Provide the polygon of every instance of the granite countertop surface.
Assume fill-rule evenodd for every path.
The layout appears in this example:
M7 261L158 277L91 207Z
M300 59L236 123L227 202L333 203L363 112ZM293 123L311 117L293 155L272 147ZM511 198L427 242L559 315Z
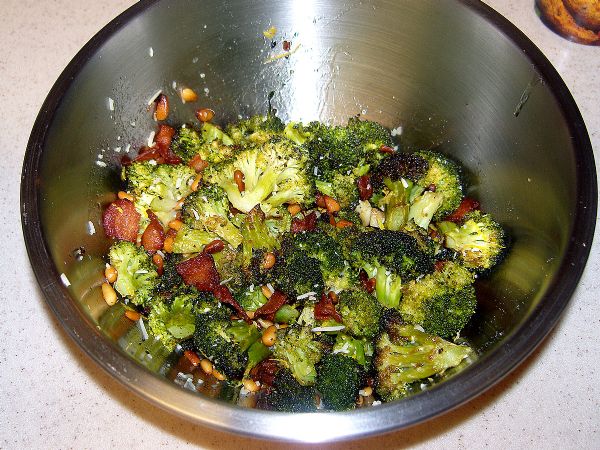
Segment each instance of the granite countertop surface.
M19 180L27 139L44 98L60 73L80 48L108 22L134 3L130 0L81 1L53 0L2 0L4 23L0 30L0 105L7 114L0 137L0 206L4 213L5 250L0 265L4 278L0 292L0 448L190 448L195 447L220 449L303 448L309 445L283 445L228 434L193 424L161 410L130 392L102 370L71 341L48 308L38 288L28 260L22 236L19 209ZM535 352L502 382L470 402L440 417L405 430L381 436L317 447L346 449L381 448L600 448L600 369L600 282L596 276L600 271L600 244L596 238L583 278L560 322ZM488 4L508 18L538 46L560 73L579 106L596 152L600 150L600 48L586 47L565 41L547 29L534 14L533 0L486 0Z

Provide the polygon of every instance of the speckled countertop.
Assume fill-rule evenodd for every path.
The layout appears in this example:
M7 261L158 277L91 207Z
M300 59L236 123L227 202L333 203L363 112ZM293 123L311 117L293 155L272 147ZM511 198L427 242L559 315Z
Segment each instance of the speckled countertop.
M0 265L4 281L0 290L0 448L189 448L270 448L273 444L218 432L192 424L164 412L132 394L94 364L64 333L42 298L29 265L22 237L19 210L19 182L22 160L30 131L43 99L66 64L95 32L134 2L127 0L81 1L53 0L2 0L3 25L0 29L0 105L5 117L0 135L0 209L5 212L3 231L5 245ZM598 363L600 359L600 282L596 276L600 271L600 242L596 239L583 279L560 323L534 354L501 383L469 403L441 417L410 429L380 437L333 445L329 448L549 448L600 448L600 389ZM600 49L569 43L550 32L534 15L533 0L487 0L489 4L513 22L545 53L564 79L580 108L596 151L600 151Z

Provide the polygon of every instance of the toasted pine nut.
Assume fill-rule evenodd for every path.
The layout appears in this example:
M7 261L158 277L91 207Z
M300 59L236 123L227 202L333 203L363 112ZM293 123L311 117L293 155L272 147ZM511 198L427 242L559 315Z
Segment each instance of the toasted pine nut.
M234 180L238 187L239 192L243 192L245 189L244 177L243 173L239 170L234 171Z
M213 369L212 374L217 380L222 381L226 379L225 375L222 374L222 373L215 369Z
M163 250L168 253L170 253L173 251L174 241L174 236L167 236L164 241L163 246Z
M336 227L339 228L344 228L353 226L353 223L344 219L340 219L336 224Z
M243 387L250 392L254 392L258 391L259 387L253 380L249 378L246 378L242 380Z
M191 167L198 173L204 170L209 165L207 161L203 160L200 155L195 155L187 164Z
M287 208L291 216L295 216L297 214L301 211L301 206L297 204L289 204Z
M117 295L114 289L110 284L105 282L106 283L103 283L101 288L103 297L107 304L110 306L114 305L117 301Z
M264 285L260 287L263 294L266 298L270 298L272 295L273 294L269 288L265 285Z
M249 319L253 319L255 314L255 311L247 311L246 313Z
M211 109L205 108L203 108L196 111L196 116L200 122L210 122L216 113Z
M136 321L140 319L141 318L141 314L138 312L133 310L129 310L129 309L125 311L124 315L129 319L132 321Z
M200 366L204 373L209 374L213 373L213 365L210 360L206 359L204 359L200 361Z
M114 283L117 279L118 274L116 269L110 265L105 269L104 274L106 279L110 284Z
M190 88L183 88L180 93L181 98L184 103L187 102L195 102L198 98L198 96L195 92L195 91Z
M273 325L273 322L270 321L265 319L258 319L258 322L261 327L261 328L265 329L268 328Z
M356 403L357 403L357 406L362 406L362 405L364 402L364 398L361 396L359 396Z
M187 351L184 351L184 355L190 362L194 367L196 367L201 363L200 359L195 352L189 350L185 350Z
M336 200L329 196L325 195L324 198L325 206L329 214L339 211L341 209L339 204Z
M155 265L156 266L159 273L160 274L161 274L164 266L164 260L162 256L160 254L156 253L152 256L152 261Z
M264 269L268 269L272 268L275 264L276 260L274 253L270 252L269 252L264 255L262 266Z
M336 304L337 303L339 299L337 294L335 292L331 291L328 293L328 297L331 299L332 303Z
M373 391L372 387L368 386L367 386L362 389L362 395L366 397L371 396L373 392Z
M130 194L123 191L119 191L117 195L119 199L126 199L132 202L134 201L134 199L133 195Z
M200 183L202 179L202 175L200 172L195 178L191 186L191 190L194 192L196 192L198 190Z
M168 223L168 227L177 231L181 229L183 225L183 223L182 221L178 219L174 219Z
M157 99L156 103L155 114L155 119L158 121L162 121L166 120L168 116L169 110L168 98L162 93Z
M263 333L262 338L262 343L266 346L273 346L276 340L276 333L277 329L274 325L270 325Z

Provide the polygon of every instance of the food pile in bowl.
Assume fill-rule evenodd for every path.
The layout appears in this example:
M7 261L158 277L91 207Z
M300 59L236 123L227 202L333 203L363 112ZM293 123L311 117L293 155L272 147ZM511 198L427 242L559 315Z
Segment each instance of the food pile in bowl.
M125 316L138 324L132 331L152 362L184 387L257 408L280 411L346 410L400 399L428 388L449 373L475 359L475 352L460 335L478 307L474 285L478 277L484 277L504 258L507 234L491 215L484 213L476 199L467 197L460 163L435 151L402 152L395 137L401 130L389 130L373 121L350 118L345 126L332 126L320 122L284 124L272 110L220 127L212 123L214 111L199 109L193 122L175 128L164 123L168 116L168 98L161 94L155 102L158 131L134 159L122 159L122 185L116 200L105 207L102 218L105 234L114 240L108 252L102 293L115 318Z

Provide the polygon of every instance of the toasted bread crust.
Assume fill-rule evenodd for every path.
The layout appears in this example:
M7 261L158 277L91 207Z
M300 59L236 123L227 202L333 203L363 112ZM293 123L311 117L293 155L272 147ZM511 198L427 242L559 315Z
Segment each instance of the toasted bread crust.
M584 27L596 31L600 31L600 0L562 0L567 8L576 21L578 23Z
M600 43L600 38L597 33L581 26L577 23L566 7L562 0L538 0L539 9L543 17L549 25L555 29L558 33L570 39L580 43L589 44L596 44Z

